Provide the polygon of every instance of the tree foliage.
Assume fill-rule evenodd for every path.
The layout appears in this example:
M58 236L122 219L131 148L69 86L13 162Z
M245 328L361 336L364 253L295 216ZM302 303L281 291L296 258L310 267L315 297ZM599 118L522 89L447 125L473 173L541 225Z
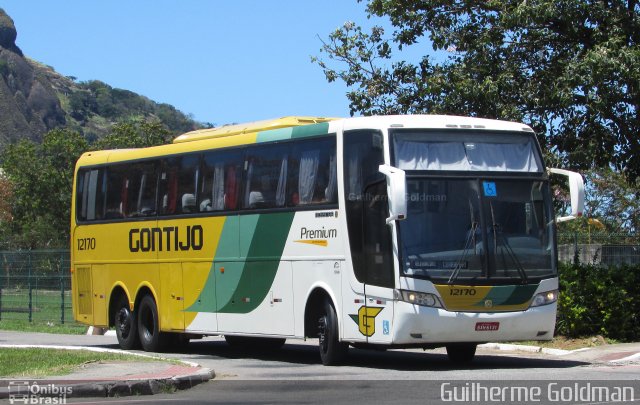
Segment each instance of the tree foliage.
M0 223L6 223L11 222L13 218L11 206L11 201L13 197L13 185L2 171L0 171Z
M2 166L13 187L12 211L14 219L11 225L14 245L29 248L61 245L67 240L70 212L70 199L75 161L86 150L88 145L82 136L75 132L64 130L52 130L44 136L42 145L29 140L23 140L7 146L2 156Z
M389 18L395 30L387 37L383 28L376 26L367 32L351 21L331 34L321 50L333 62L313 57L323 70L328 81L343 80L350 88L348 95L351 112L365 115L399 113L446 113L521 121L529 124L539 133L542 144L559 152L567 165L575 168L604 167L611 165L633 181L640 176L640 120L638 113L640 97L640 24L640 3L636 0L597 1L593 0L490 0L484 1L449 0L368 0L367 9L370 15ZM402 52L410 47L424 49L424 56L417 60L402 60Z
M173 137L171 133L160 121L150 121L137 120L128 122L122 122L113 126L110 133L104 137L96 141L92 148L95 150L125 148L139 148L159 145L169 143Z
M11 220L0 220L0 229L3 241L11 247L24 248L63 247L68 246L69 236L70 210L75 161L87 150L145 147L170 142L170 131L159 122L133 121L114 125L109 134L90 145L82 135L74 131L63 129L52 130L45 135L41 144L28 140L23 140L7 146L0 157L5 175L4 180L9 184L5 185L0 176L0 193L6 194L10 203ZM0 217L5 209L0 205Z

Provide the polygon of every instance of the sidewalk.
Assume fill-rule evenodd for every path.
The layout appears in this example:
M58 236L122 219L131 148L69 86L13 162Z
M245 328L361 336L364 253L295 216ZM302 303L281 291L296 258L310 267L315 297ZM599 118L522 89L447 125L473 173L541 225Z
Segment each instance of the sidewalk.
M215 378L215 371L192 362L163 359L159 356L153 356L94 345L77 345L78 341L87 339L81 336L40 334L0 331L0 347L43 347L52 349L81 350L116 353L151 358L156 358L161 361L106 361L86 364L69 374L36 379L32 378L0 378L0 399L16 399L21 401L32 396L61 398L80 397L106 397L154 394L186 389ZM102 340L101 336L90 336L91 343ZM69 341L69 346L57 345L62 340Z

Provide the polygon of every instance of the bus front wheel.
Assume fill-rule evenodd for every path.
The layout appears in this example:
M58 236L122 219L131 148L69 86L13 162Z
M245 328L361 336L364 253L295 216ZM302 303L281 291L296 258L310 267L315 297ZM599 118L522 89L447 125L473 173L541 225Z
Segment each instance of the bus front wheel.
M446 350L449 358L452 362L461 364L462 363L470 363L474 358L476 352L477 344L451 344L446 346Z
M333 306L329 301L325 301L322 314L319 319L318 332L319 330L319 350L322 363L327 366L340 364L346 356L348 351L348 344L339 341L339 332L336 312Z
M114 315L114 324L116 331L117 339L119 344L122 349L127 350L135 349L140 346L140 342L138 334L137 321L134 313L130 309L129 303L126 297L121 295L118 299L116 306L116 311Z
M161 332L159 326L157 306L153 297L149 295L145 295L140 302L137 312L138 312L138 329L141 346L145 351L154 352L162 351L166 346L168 338L167 334Z

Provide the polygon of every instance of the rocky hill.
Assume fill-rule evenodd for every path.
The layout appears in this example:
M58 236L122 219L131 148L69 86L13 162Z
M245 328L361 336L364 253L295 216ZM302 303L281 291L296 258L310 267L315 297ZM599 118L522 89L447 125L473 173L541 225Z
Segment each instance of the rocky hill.
M202 127L201 125L168 104L161 104L130 91L113 88L101 81L77 82L74 78L61 75L52 68L25 57L16 44L17 31L12 19L0 7L0 148L9 142L24 138L39 141L44 133L54 128L64 127L79 131L89 140L96 139L107 133L111 125L120 121L140 118L161 120L172 132L179 133Z

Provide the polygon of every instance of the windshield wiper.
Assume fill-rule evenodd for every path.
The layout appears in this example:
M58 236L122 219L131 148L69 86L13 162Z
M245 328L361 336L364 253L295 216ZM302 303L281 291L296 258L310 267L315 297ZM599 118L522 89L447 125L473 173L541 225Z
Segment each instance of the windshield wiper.
M492 225L494 245L494 252L498 253L497 252L498 244L498 237L500 237L502 250L504 257L504 251L506 251L508 256L515 264L519 275L521 279L523 284L527 283L528 278L524 269L522 265L517 256L510 245L506 236L504 236L503 232L497 230L500 226L495 220L494 210L492 202L490 206L492 221Z
M471 202L469 202L471 223L471 227L468 233L467 237L463 251L461 255L457 261L454 269L447 283L451 285L456 281L458 277L463 264L470 249L472 245L475 253L476 245L476 239L475 237L478 226L478 222L476 222Z

